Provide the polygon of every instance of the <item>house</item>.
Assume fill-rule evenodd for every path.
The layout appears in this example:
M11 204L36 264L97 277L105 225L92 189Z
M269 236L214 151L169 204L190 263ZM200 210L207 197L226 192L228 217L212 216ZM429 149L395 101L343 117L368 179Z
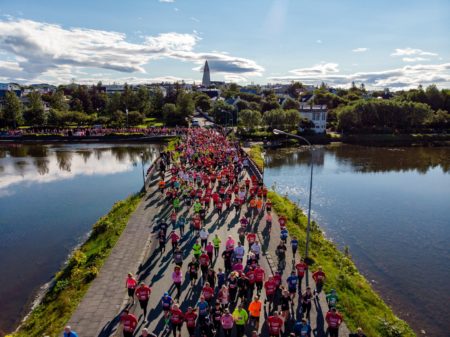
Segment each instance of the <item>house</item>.
M18 84L14 83L0 83L0 100L1 100L5 97L7 92L14 92L19 98L22 94L22 90L20 86Z
M300 109L299 107L300 116L307 119L311 121L314 125L313 131L316 133L326 133L327 117L328 111L326 105L316 105L309 103L300 103Z

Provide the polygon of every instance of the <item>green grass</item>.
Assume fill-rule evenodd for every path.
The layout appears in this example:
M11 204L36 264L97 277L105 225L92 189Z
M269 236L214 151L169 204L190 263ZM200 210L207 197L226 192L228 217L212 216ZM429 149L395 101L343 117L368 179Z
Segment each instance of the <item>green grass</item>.
M368 281L360 274L352 260L346 256L332 243L326 239L314 220L311 227L310 256L316 262L310 268L313 272L320 264L327 275L325 290L336 289L340 299L338 308L344 315L344 319L348 327L354 331L358 326L362 327L367 336L376 337L411 337L416 335L406 322L399 319L372 288ZM269 196L273 203L273 207L277 214L284 214L288 219L288 229L291 235L295 235L299 240L299 247L305 247L307 218L303 213L294 203L274 192L270 191Z
M250 157L256 165L261 172L264 170L264 160L262 156L263 148L263 146L259 144L260 145L255 145L250 148L250 154L249 152Z
M96 277L127 224L130 216L134 211L142 198L142 194L136 194L116 203L108 214L99 219L94 225L90 236L82 246L75 250L64 268L55 275L54 283L44 297L42 301L31 313L13 336L18 337L29 337L56 336L61 335L64 326L70 318L88 289L91 282Z
M164 126L164 121L155 117L144 118L144 123L137 126L139 128L156 127L160 127Z

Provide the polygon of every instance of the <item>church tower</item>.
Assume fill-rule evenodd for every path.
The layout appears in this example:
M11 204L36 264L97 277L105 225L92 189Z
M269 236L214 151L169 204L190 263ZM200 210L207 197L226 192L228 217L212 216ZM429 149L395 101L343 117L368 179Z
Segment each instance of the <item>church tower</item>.
M206 59L203 71L202 85L205 87L209 87L211 84L210 75L210 71L209 66L207 61Z

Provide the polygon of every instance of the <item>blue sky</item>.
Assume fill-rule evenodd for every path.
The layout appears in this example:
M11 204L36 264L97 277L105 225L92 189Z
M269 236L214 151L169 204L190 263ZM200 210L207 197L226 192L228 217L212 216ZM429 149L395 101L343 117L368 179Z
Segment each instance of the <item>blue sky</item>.
M381 0L377 1L335 0L237 0L217 1L213 0L71 1L0 1L0 81L68 83L73 79L78 82L95 83L101 79L104 83L121 82L138 83L165 80L201 81L201 65L207 57L209 61L213 79L248 83L287 82L295 80L313 84L323 81L338 86L346 86L353 81L363 82L369 87L405 88L434 83L447 88L450 82L450 1Z

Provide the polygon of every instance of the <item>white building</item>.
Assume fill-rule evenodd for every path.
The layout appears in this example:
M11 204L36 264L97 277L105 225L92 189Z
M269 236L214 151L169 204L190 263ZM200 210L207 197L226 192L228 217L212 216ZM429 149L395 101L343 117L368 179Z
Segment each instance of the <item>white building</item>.
M316 133L326 133L327 115L328 113L326 105L312 105L309 103L300 103L300 109L299 107L300 114L302 118L306 118L313 122L314 126L313 131Z

